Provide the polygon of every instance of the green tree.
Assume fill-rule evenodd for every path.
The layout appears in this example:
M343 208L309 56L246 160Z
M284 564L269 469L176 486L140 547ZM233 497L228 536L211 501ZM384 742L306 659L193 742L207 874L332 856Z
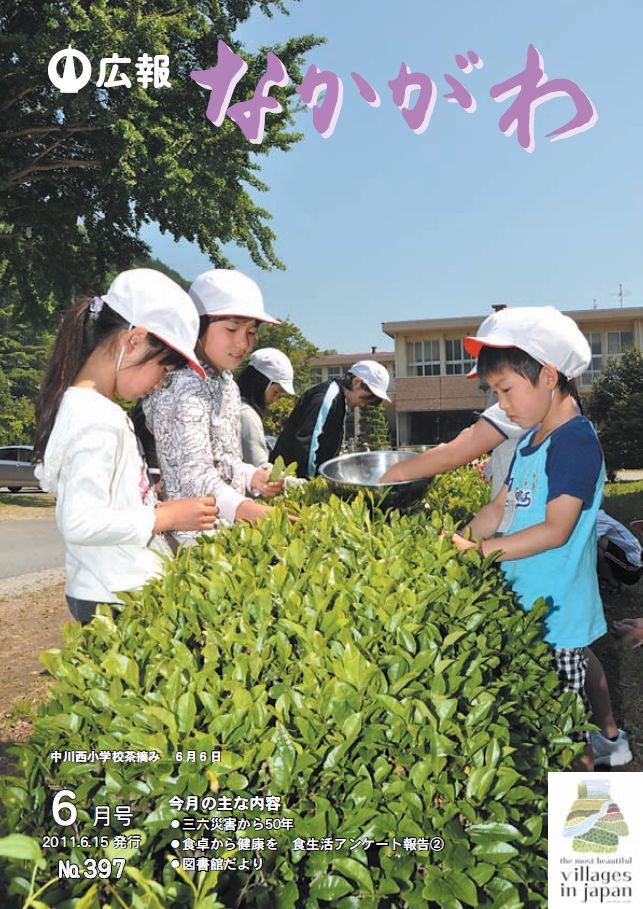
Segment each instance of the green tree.
M133 262L131 267L141 267L154 269L161 272L173 280L187 292L192 282L185 278L178 272L165 264L161 260L147 256L143 256ZM113 277L115 278L118 272L114 271Z
M11 384L5 372L0 367L0 445L23 444L28 444L32 442L35 423L34 405L30 399L24 396L13 396L11 388Z
M0 107L2 111L0 193L0 288L10 283L17 288L22 306L36 312L66 307L75 294L102 287L111 269L123 269L148 250L138 234L143 223L155 221L175 238L195 240L216 266L227 265L221 245L231 242L246 248L255 262L263 267L282 266L274 250L269 211L256 204L252 194L268 188L259 178L260 158L273 149L288 150L302 135L290 131L297 98L293 86L300 81L303 55L320 41L312 36L296 37L271 48L283 62L291 78L289 86L270 90L284 108L284 114L267 116L263 143L252 146L228 117L218 129L204 116L210 94L190 79L190 71L211 68L217 61L217 41L223 40L248 63L248 71L235 91L235 100L251 97L266 65L266 47L250 55L233 36L237 26L257 10L268 16L286 11L286 0L149 0L145 4L102 0L0 0ZM83 51L92 63L92 81L75 94L61 93L46 77L52 53L68 46ZM169 54L171 88L145 88L136 81L135 61L145 54ZM132 87L96 88L100 59L115 53L133 62L122 69L132 78Z
M383 407L379 406L368 406L360 410L359 421L359 427L358 446L360 450L369 450L374 451L390 449L390 435Z
M16 304L15 293L8 292L0 309L0 444L28 444L32 442L35 425L34 405L47 362L54 333L46 327L38 327L17 316L19 308Z
M604 452L607 470L611 478L618 469L637 469L643 467L643 357L637 349L627 349L620 359L611 359L601 374L595 379L587 404L588 415L596 425Z
M288 318L279 325L263 324L255 349L270 347L279 349L290 358L294 371L294 388L299 395L313 383L309 359L320 354L319 349L305 337L299 328ZM278 435L286 419L292 410L296 401L293 397L285 395L268 410L264 423L267 434Z

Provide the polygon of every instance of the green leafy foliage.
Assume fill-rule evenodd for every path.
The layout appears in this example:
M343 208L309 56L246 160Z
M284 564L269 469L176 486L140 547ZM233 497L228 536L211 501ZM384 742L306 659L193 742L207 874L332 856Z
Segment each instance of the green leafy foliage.
M350 503L336 499L320 479L291 494L301 520L292 527L283 508L255 527L242 523L181 553L164 574L114 613L105 606L87 627L69 626L64 650L48 652L42 660L57 682L36 723L32 741L20 748L20 776L2 781L5 832L40 840L52 830L51 800L56 789L69 788L77 792L77 833L91 833L92 806L129 804L144 844L127 853L126 874L107 883L53 879L58 859L82 855L75 849L47 849L47 870L38 866L39 853L6 849L0 865L8 891L4 905L11 909L39 888L39 906L97 906L96 885L104 907L259 907L397 909L481 907L545 907L547 862L542 823L547 794L547 771L567 769L580 748L570 737L582 722L582 706L573 694L559 696L552 657L541 639L542 600L528 614L516 605L497 568L474 551L461 557L439 530L454 531L453 517L432 505L454 497L452 480L434 482L426 508L407 514L374 511L360 494ZM278 795L294 829L272 831L279 845L254 872L190 874L170 868L172 819L182 814L167 803L172 796L214 795ZM135 763L51 764L51 749L88 749L155 749L162 759L143 768ZM438 836L445 842L442 852L392 849L392 839ZM221 748L221 764L175 763L176 750ZM341 851L306 851L296 839L346 838ZM462 473L463 488L475 493L471 472Z
M478 469L471 467L465 467L438 476L432 481L427 494L427 500L431 508L440 512L448 514L455 523L467 523L490 499L490 485L482 481Z
M296 476L296 471L297 465L294 463L286 465L282 457L278 456L273 464L269 479L271 482L280 480L290 476Z

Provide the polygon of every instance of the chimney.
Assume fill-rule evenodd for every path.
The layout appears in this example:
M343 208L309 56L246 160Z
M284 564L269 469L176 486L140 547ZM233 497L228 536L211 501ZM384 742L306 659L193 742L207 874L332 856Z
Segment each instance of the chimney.
M506 304L494 304L493 303L492 308L495 312L499 312L507 308Z
M371 346L371 353L373 356L376 352L376 346Z

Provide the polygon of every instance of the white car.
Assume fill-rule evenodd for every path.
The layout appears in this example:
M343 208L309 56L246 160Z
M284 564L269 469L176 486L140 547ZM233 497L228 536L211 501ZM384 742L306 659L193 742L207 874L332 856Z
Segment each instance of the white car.
M0 448L0 487L8 487L10 492L17 492L23 487L29 487L40 488L34 473L34 465L32 464L33 446L22 446L8 446Z

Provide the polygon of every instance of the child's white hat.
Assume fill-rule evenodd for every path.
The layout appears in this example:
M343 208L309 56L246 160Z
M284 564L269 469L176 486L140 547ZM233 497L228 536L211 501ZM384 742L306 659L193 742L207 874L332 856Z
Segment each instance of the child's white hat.
M245 318L273 324L281 324L281 322L265 312L262 295L259 287L251 278L234 269L211 269L199 275L190 286L189 293L200 316L227 316Z
M359 361L349 368L348 372L355 376L359 377L378 398L390 402L387 392L389 381L389 374L387 369L381 364L376 361L370 360Z
M294 370L288 357L278 349L272 348L263 348L254 352L250 358L249 364L273 383L279 384L287 394L294 395L295 391L293 386Z
M466 337L463 343L469 354L477 358L483 346L499 348L515 347L524 351L541 364L553 364L559 372L569 379L579 376L589 368L591 361L591 352L588 342L574 321L551 306L508 308L498 311L484 320L475 336ZM473 376L477 374L475 369L468 375Z
M152 269L138 268L122 272L116 277L102 298L112 309L134 326L142 327L165 343L169 347L184 356L190 366L202 378L206 377L204 371L198 362L194 349L198 339L199 320L189 296L179 285L162 273Z

